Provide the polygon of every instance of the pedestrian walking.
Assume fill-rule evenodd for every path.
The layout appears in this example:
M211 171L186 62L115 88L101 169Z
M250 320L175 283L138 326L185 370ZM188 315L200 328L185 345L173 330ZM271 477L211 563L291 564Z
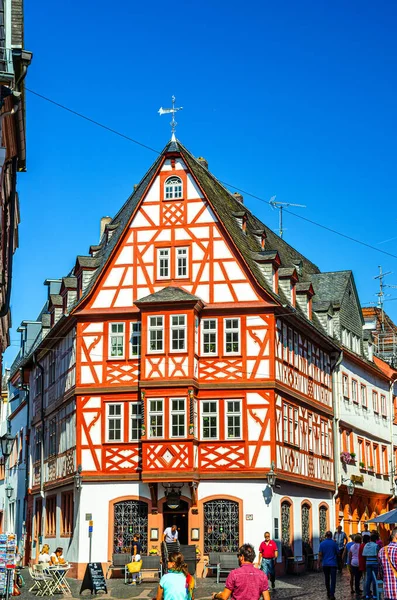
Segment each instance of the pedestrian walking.
M362 553L366 560L366 577L365 592L367 600L371 597L371 585L372 583L373 595L375 598L376 594L376 587L375 582L373 578L373 573L377 578L378 574L378 555L380 548L377 542L377 534L373 533L370 537L370 541L366 543L363 549Z
M168 572L161 577L158 587L156 598L156 600L194 600L194 578L189 574L187 565L184 561L183 555L179 552L174 552L169 555L168 560Z
M384 600L397 600L397 528L394 528L391 533L391 541L388 546L383 547L379 551L378 557L380 568L380 575L383 580L383 586Z
M352 546L349 551L350 559L350 563L352 568L354 580L354 590L356 594L361 594L360 583L362 572L360 569L360 547L362 542L362 538L360 534L356 534L354 542L356 542Z
M267 577L263 571L254 567L255 553L254 547L249 544L243 544L239 549L238 553L239 567L231 571L228 576L225 583L225 589L221 592L212 594L212 600L227 600L231 597L231 600L270 600L268 581Z
M354 541L355 535L351 533L350 537L350 541L345 545L344 552L342 556L343 564L345 564L347 567L349 573L351 594L352 593L354 593L354 586L353 571L350 562L350 557L349 553L350 549L355 542Z
M264 540L260 545L259 550L258 561L257 565L265 574L271 582L272 588L275 589L275 563L278 556L278 548L276 543L272 540L269 532L265 532L264 536Z
M323 569L325 580L325 584L328 598L331 600L335 600L336 576L338 564L338 544L333 540L332 531L326 531L325 538L320 544L319 549L319 564Z
M337 530L334 534L333 538L336 543L337 543L338 549L338 568L339 572L342 572L343 563L342 558L344 551L345 544L349 541L348 540L346 533L342 530L342 526L338 525Z
M362 529L361 534L363 541L364 542L366 543L371 540L370 539L371 532L369 531L369 527L367 523L365 523L364 526L363 531ZM369 539L366 539L367 538Z

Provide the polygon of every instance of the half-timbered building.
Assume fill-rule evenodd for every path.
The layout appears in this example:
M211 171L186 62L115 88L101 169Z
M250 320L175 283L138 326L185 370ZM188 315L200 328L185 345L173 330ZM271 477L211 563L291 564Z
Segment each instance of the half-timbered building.
M258 545L267 529L289 555L317 549L320 536L333 524L333 498L334 488L332 373L340 351L313 308L313 275L320 273L317 267L275 234L246 208L240 195L229 193L209 171L205 159L196 159L179 141L171 140L115 217L102 219L100 243L90 247L89 256L78 256L71 272L59 281L58 289L49 289L47 311L41 314L45 333L40 335L23 367L30 372L32 481L31 485L33 556L44 541L52 548L60 545L80 574L89 557L88 520L93 522L92 560L106 563L114 553L129 550L133 533L141 533L145 553L158 549L165 525L177 523L181 544L196 544L202 556L210 551L235 551L243 541ZM277 478L272 490L266 480L272 468Z

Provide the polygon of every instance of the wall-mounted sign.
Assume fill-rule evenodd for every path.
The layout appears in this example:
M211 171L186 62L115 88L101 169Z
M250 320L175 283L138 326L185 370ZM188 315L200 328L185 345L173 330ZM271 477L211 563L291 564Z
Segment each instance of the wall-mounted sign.
M362 475L351 475L351 477L350 478L353 483L361 483L361 485L364 481L364 476Z
M246 514L245 517L247 521L252 521L253 519L253 514Z
M92 513L86 513L85 516L85 520L88 521L92 521Z

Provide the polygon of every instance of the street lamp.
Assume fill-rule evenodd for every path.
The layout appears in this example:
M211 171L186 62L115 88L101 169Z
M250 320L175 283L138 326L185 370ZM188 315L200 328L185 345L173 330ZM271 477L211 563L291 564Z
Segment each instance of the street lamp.
M342 484L347 482L347 492L350 497L351 497L354 495L354 491L355 487L354 482L349 478L343 478L342 476Z
M8 499L10 499L12 495L13 491L13 487L9 484L5 487L5 491Z
M15 437L10 433L8 432L0 438L0 440L1 450L5 460L5 462L10 455L11 454L14 441Z
M275 464L273 460L271 463L271 468L269 472L267 474L267 479L268 485L272 488L274 487L276 480L276 474L274 470Z

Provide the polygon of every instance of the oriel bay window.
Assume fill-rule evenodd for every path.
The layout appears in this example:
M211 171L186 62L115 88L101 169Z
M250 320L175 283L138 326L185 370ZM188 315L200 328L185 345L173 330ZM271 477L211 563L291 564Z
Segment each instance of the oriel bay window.
M186 420L185 403L185 399L181 398L175 399L170 399L171 417L171 429L170 433L171 437L186 437Z
M224 319L225 350L225 354L240 354L240 321L239 317L234 319Z
M203 319L201 323L202 327L202 353L206 355L217 355L217 319Z
M123 403L106 403L106 438L107 442L123 441Z
M163 415L164 399L150 399L149 402L149 437L153 438L158 437L163 437L163 427L164 419Z
M124 358L124 348L125 328L124 323L109 323L109 357L113 358L114 357L120 358Z
M173 315L170 318L171 332L170 351L186 351L186 315Z
M148 341L148 352L163 352L164 348L164 316L149 316Z

